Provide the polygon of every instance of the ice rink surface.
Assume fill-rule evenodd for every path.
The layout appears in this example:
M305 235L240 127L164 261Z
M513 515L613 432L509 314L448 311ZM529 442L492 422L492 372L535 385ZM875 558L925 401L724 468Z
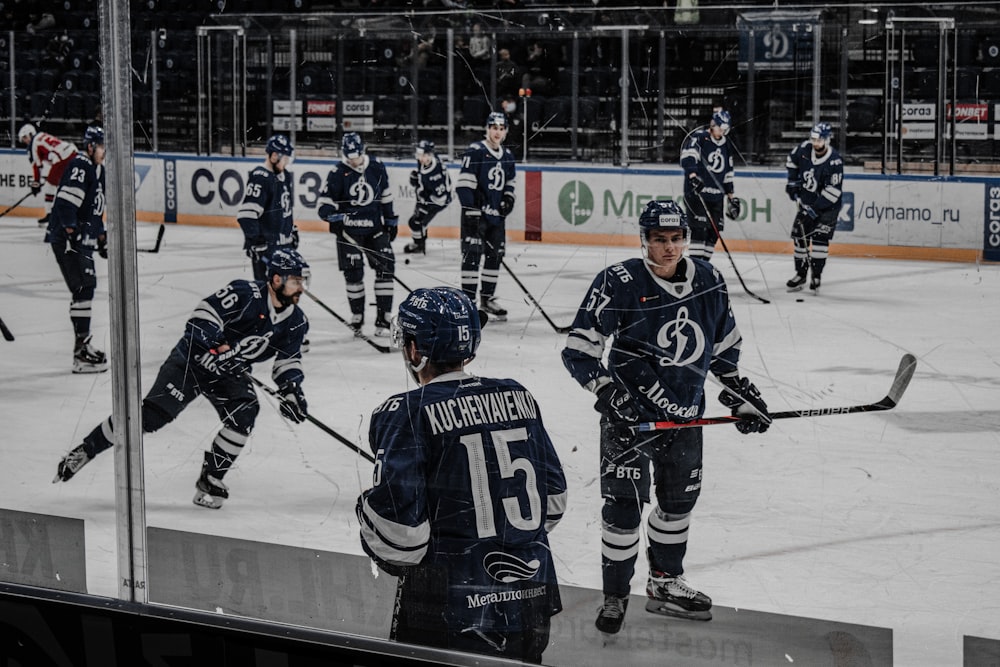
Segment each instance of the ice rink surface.
M686 565L688 578L718 605L891 628L895 665L960 665L964 635L1000 638L1000 266L830 257L821 294L785 292L784 283L793 273L791 255L737 254L734 258L749 288L772 302L761 303L745 295L724 252L712 261L726 277L744 340L741 370L757 384L772 411L872 403L885 395L904 352L918 357L917 371L898 408L888 412L780 420L764 435L742 435L729 425L706 427L704 489L693 519ZM0 314L17 338L0 344L2 438L0 474L0 507L85 520L89 593L116 596L114 457L106 452L66 484L50 484L58 459L111 411L111 374L73 375L68 293L34 219L0 219ZM353 507L359 491L370 484L371 465L311 424L292 425L282 420L272 398L264 395L257 430L228 478L232 497L219 512L199 508L190 503L202 456L219 427L208 401L197 401L173 423L145 439L146 512L152 526L361 555ZM488 324L472 373L517 378L535 395L568 475L570 503L565 519L551 537L562 582L595 589L595 610L600 589L600 511L595 400L571 380L558 356L566 337L555 333L505 272L497 292L510 312L509 322ZM239 230L169 225L159 254L138 254L143 386L147 388L197 302L233 279L251 277ZM301 301L311 323L305 387L311 414L366 448L368 415L389 395L413 387L397 353L380 355L307 298ZM506 261L558 325L569 325L593 276L604 266L637 254L639 250L511 243ZM344 317L348 311L332 235L305 232L300 250L312 265L311 290ZM458 242L432 238L428 254L403 265L402 238L396 243L399 278L410 287L458 283ZM110 353L106 261L97 258L99 281L93 324L95 344ZM139 225L139 246L151 247L157 227ZM632 592L643 593L646 565L641 554ZM709 386L709 416L726 414ZM270 381L269 363L257 366L256 377ZM368 298L373 301L371 270L366 271ZM375 306L369 306L366 331L370 335Z

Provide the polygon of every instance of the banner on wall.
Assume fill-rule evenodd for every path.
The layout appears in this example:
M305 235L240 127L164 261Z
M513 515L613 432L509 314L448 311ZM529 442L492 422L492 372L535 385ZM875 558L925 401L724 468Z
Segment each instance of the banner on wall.
M812 62L816 27L821 23L819 11L793 11L775 10L771 11L747 11L739 14L737 24L740 29L738 69L747 71L751 57L751 46L754 70L775 70L810 69L807 65Z

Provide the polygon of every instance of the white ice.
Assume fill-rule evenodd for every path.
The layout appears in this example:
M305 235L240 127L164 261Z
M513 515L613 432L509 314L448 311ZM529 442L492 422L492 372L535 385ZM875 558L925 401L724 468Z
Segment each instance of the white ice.
M765 435L742 435L729 425L706 428L704 491L695 512L686 564L689 579L719 605L892 628L896 665L960 665L963 634L1000 639L1000 266L831 257L821 293L786 294L783 282L793 274L791 255L737 254L734 259L751 290L773 301L768 306L745 295L724 252L712 262L726 275L743 338L742 372L759 386L772 411L874 402L886 394L901 356L909 351L919 359L916 374L898 409L888 412L776 421ZM15 342L0 342L2 451L0 507L84 519L86 528L88 591L109 597L116 594L113 455L102 455L66 484L50 484L58 459L111 411L111 375L72 375L68 294L34 220L7 217L0 221L1 316L17 337ZM228 479L232 498L217 512L190 503L200 462L219 425L207 401L197 401L171 425L146 438L145 469L147 523L161 527L360 554L353 508L357 493L370 482L370 465L311 424L289 425L266 395L256 431ZM564 341L527 302L509 275L501 274L498 294L511 312L508 323L490 323L472 370L478 374L516 377L535 394L568 474L571 507L552 539L562 582L600 589L600 507L593 398L570 379L558 356ZM170 225L159 254L138 254L143 383L147 387L199 299L249 272L239 230ZM312 323L305 386L312 415L365 447L368 415L385 397L411 386L397 354L378 354L309 300L302 301ZM636 254L638 250L511 243L506 260L557 324L569 324L594 274L607 264ZM307 233L301 249L312 265L312 291L345 315L346 300L331 235ZM398 276L410 287L458 283L457 242L431 238L428 255L398 266ZM105 261L98 258L99 286L92 326L98 348L110 348ZM139 225L139 245L151 246L156 227ZM641 555L632 592L643 592L645 564ZM726 413L711 397L708 415Z

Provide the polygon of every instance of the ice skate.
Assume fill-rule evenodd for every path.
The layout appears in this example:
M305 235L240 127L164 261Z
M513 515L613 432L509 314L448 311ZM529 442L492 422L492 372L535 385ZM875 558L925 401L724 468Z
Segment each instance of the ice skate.
M598 610L598 614L595 624L596 628L605 635L605 641L613 641L613 635L617 634L622 628L629 600L628 596L621 596L605 594L603 606Z
M507 321L507 310L501 306L496 296L481 296L481 309L494 319L498 321Z
M57 467L57 473L53 480L53 484L60 481L65 482L69 480L83 467L93 459L86 451L81 443L61 459Z
M819 293L820 286L821 284L821 280L819 276L814 275L811 280L809 287L811 291L815 294Z
M349 325L354 332L355 336L362 337L362 326L364 321L364 317L363 313L355 313L350 316Z
M786 282L787 292L796 292L801 291L806 282L807 278L806 274L797 273L795 276Z
M77 344L74 351L73 368L72 373L98 373L107 371L107 359L105 354L91 345L91 337L89 336Z
M426 254L425 242L422 240L420 241L413 241L409 243L403 248L404 254Z
M300 346L300 350L301 354L309 353L310 343L309 339L304 339Z
M201 474L196 483L196 492L193 499L194 504L200 506L213 509L218 509L222 507L224 500L229 497L228 487L220 480L208 474L207 468L203 466Z
M43 229L47 228L51 216L47 213L44 217L37 220L38 226Z
M652 613L692 620L711 620L712 616L711 612L712 602L709 597L689 586L683 576L673 576L651 569L647 585L647 597L646 610Z
M377 337L388 337L390 332L390 324L385 316L379 313L375 321L375 326L374 335Z

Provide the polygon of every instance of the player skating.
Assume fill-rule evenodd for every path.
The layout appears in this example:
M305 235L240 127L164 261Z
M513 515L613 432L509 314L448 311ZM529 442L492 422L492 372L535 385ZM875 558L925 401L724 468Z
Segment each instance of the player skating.
M461 220L461 288L474 304L479 287L481 309L499 321L506 320L507 312L495 296L501 263L505 250L505 220L513 209L515 198L515 163L512 153L502 145L508 132L507 118L503 113L493 112L487 117L485 138L472 144L463 155L461 169L456 181L456 192L462 207Z
M655 504L647 523L649 575L647 582L647 611L681 618L710 620L712 600L685 581L683 564L692 512L700 493L702 481L702 429L698 427L656 432L636 432L632 426L640 421L689 421L703 416L706 374L715 374L724 388L718 399L738 417L737 428L744 433L766 431L771 419L756 387L738 371L741 337L732 313L726 286L719 272L707 262L684 256L689 230L686 215L674 201L650 201L639 218L643 257L630 259L606 269L596 276L577 314L561 357L573 378L598 397L594 408L601 413L600 448L601 492L605 500L602 512L602 567L604 600L595 624L600 631L613 635L621 629L640 545L640 524L643 504L650 501L649 487L655 485ZM606 363L602 360L612 337L613 341Z
M421 387L389 398L372 414L369 440L376 459L372 488L361 494L357 506L363 550L387 573L399 577L391 639L537 663L549 641L550 618L562 608L548 534L562 517L566 502L566 482L558 456L543 425L539 407L529 392L515 380L471 376L462 369L475 355L481 338L479 314L465 294L453 288L416 289L401 304L393 325L392 343L402 350L405 366Z
M296 423L305 421L307 405L302 386L304 378L299 349L309 325L297 304L303 291L303 274L309 266L295 250L276 250L267 259L267 281L235 280L199 303L186 324L184 334L160 368L157 377L142 404L142 428L145 433L155 432L175 419L194 399L203 394L213 406L223 424L205 455L193 502L197 505L218 510L230 494L222 480L245 446L254 427L259 405L249 373L252 365L273 358L272 375L282 399L280 409L283 416ZM84 440L58 463L55 481L68 481L95 456L114 445L113 421L109 417L85 436Z
M394 295L393 286L395 259L391 244L398 232L398 220L393 207L394 198L384 164L376 158L368 155L362 137L352 131L342 137L342 162L328 173L323 190L318 200L318 215L330 224L330 232L336 235L339 268L343 272L351 315L350 326L360 334L364 320L365 304L364 261L367 254L368 265L375 271L374 289L376 302L375 336L387 336Z
M809 138L791 151L786 161L787 175L786 191L790 199L798 203L798 211L793 224L791 235L794 246L795 275L785 284L790 292L801 291L811 270L810 289L817 293L828 256L830 242L834 235L841 207L843 180L843 159L837 150L831 147L832 129L829 123L821 122L812 127Z
M243 201L237 211L237 221L243 231L245 252L251 260L254 280L264 280L266 275L265 259L276 249L294 249L297 245L293 214L293 176L287 169L295 150L286 135L277 134L268 139L265 148L265 161L250 172Z
M415 154L418 165L410 174L410 185L415 188L416 202L414 212L408 222L413 240L404 247L404 253L409 254L417 253L426 254L427 228L434 217L444 209L452 201L451 181L446 167L436 154L434 142L422 140L416 145Z
M713 113L709 128L696 130L687 138L681 152L680 165L684 171L684 199L691 235L688 253L692 257L710 261L720 232L724 229L724 205L728 202L728 213L733 220L740 216L741 206L734 193L734 175L732 147L727 140L731 120L729 112L720 110Z
M32 179L30 186L32 195L44 194L44 217L38 220L39 226L47 227L56 193L64 171L77 154L77 147L72 143L64 141L49 133L39 132L33 124L27 123L18 130L18 140L26 146L32 169Z

